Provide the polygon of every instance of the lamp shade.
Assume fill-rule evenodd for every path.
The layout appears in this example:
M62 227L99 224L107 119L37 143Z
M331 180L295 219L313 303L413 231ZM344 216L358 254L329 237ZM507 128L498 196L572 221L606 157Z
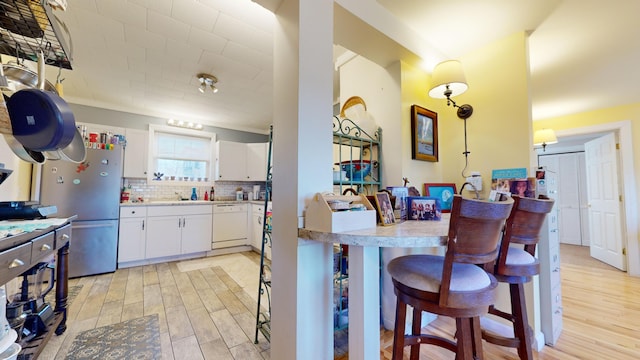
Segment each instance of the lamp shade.
M557 143L558 142L557 138L553 129L541 129L535 131L534 136L533 143L534 141L534 146L544 146Z
M429 92L429 96L433 98L446 98L445 91L448 84L451 91L450 97L459 95L465 92L468 87L461 63L456 60L447 60L436 65L432 74L432 86Z

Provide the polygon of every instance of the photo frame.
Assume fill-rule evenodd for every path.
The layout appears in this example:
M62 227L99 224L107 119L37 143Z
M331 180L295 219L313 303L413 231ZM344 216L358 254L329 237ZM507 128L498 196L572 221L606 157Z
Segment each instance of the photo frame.
M441 209L442 213L449 213L451 210L454 195L457 194L457 189L455 183L424 183L424 196L434 197L440 199Z
M387 192L379 192L375 194L375 201L377 205L377 209L379 216L381 222L383 226L389 226L395 224L395 220L394 211L390 198Z
M440 199L433 197L422 196L420 197L409 197L408 200L409 211L408 218L410 220L419 220L437 221L441 220L442 216L441 206Z
M412 146L412 159L425 161L438 162L438 138L437 117L437 113L414 104L411 107L411 124Z

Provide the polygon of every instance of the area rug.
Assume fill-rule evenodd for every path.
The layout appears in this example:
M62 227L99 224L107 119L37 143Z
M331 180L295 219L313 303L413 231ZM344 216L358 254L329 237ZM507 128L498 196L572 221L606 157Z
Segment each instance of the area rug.
M74 340L65 359L71 360L90 359L136 359L141 360L161 358L160 334L158 314L134 319L111 325L101 327L79 333Z

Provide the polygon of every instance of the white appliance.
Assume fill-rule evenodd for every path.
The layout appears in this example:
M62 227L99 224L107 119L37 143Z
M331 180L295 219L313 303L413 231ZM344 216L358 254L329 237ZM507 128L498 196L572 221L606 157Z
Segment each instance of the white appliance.
M238 246L248 245L248 204L226 203L228 204L216 204L213 208L213 232L212 249L217 249Z

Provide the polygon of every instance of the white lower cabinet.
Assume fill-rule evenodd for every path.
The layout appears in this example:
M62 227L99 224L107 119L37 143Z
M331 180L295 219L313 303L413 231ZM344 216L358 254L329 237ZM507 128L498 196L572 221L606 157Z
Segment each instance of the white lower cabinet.
M251 244L259 253L262 249L263 234L264 220L264 204L252 204L251 215L251 220L250 224L251 230ZM266 258L271 259L271 246L265 243L265 254ZM271 204L270 201L268 206L267 211L271 212Z
M118 248L118 263L143 260L145 259L146 235L146 207L142 206L138 207L124 207L120 209L119 237Z
M147 212L147 220L148 224L146 248L146 257L151 258L186 254L211 250L210 242L211 237L212 207L208 205L186 205L182 206L150 206Z
M188 215L183 217L183 224L181 236L182 239L180 253L182 254L186 254L198 252L209 251L213 248L211 247L212 233L212 218L211 207L209 205L209 214L198 214Z
M182 234L182 216L168 215L166 216L148 216L148 222L146 252L146 258L153 258L171 256L180 254Z
M120 213L119 246L118 263L124 263L210 251L212 234L212 205L180 205L178 206L138 206L122 207Z

